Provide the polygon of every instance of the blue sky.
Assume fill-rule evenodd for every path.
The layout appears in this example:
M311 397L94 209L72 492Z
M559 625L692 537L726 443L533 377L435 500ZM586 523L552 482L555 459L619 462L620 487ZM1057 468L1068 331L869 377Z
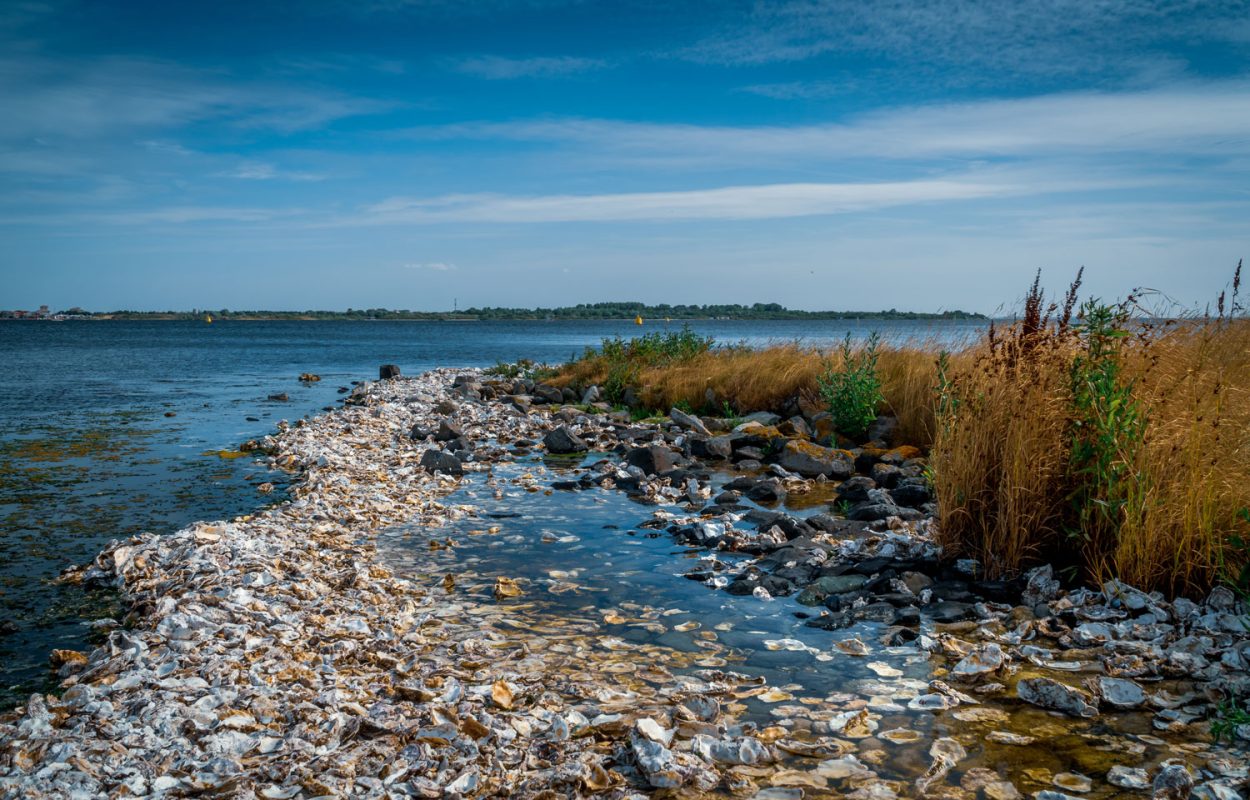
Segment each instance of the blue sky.
M1250 3L1095 0L1045 2L780 0L772 3L324 0L296 3L10 2L0 17L0 306L111 309L533 306L630 299L651 302L776 302L808 309L995 309L1012 305L1038 267L1057 290L1084 264L1090 293L1113 297L1145 285L1189 306L1213 299L1250 247Z

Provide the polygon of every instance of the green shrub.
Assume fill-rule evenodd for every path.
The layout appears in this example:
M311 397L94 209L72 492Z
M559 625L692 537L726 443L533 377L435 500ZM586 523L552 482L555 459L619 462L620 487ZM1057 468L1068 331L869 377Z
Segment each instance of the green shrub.
M878 406L884 399L877 369L879 337L874 331L861 349L853 349L850 333L842 344L842 363L836 370L831 363L827 363L823 372L817 379L819 391L833 418L834 427L840 432L853 438L864 436L876 417Z

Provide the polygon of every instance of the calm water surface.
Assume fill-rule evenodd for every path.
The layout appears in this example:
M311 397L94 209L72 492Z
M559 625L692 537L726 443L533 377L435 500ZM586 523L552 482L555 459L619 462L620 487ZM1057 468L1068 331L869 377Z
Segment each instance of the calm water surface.
M407 375L438 366L481 366L524 358L559 363L605 337L680 328L680 323L584 322L269 322L71 321L59 323L0 321L0 554L0 708L48 685L47 656L52 648L88 649L93 641L89 621L119 612L109 592L91 593L51 582L64 567L90 561L107 542L143 531L168 532L200 519L217 519L245 513L281 495L283 478L249 458L225 459L215 453L272 432L276 421L312 414L338 401L340 387L376 376L379 363L398 363ZM951 342L979 331L978 323L882 322L867 326L845 321L704 321L690 327L723 342L765 343L796 340L824 344L876 330L890 338L940 338ZM321 382L304 385L296 379L304 371L321 375ZM278 485L268 498L256 490L265 481ZM266 400L274 393L287 393L287 403Z

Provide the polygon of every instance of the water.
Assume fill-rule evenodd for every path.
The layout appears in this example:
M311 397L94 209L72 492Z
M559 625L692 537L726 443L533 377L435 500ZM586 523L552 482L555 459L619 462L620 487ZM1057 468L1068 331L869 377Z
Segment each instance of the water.
M0 709L33 690L48 688L47 656L51 648L88 649L92 643L89 620L119 613L112 595L51 582L64 567L90 561L109 541L144 531L169 532L198 519L219 519L246 513L282 494L283 475L270 472L251 458L223 458L215 454L271 432L279 419L294 419L332 405L351 381L375 378L379 363L398 363L408 375L438 366L482 366L524 358L555 364L606 338L681 327L681 323L649 323L641 329L630 321L558 322L261 322L71 321L56 323L0 321L0 550ZM723 342L765 343L797 340L826 344L878 330L887 338L939 338L953 342L981 329L975 322L875 322L870 326L847 321L699 321L690 327ZM321 375L322 381L303 385L296 378L305 371ZM277 485L271 496L257 491L265 482ZM267 401L274 393L287 393L288 402Z
M667 532L642 526L657 509L614 490L529 492L520 477L532 474L543 484L576 477L573 468L535 458L493 470L493 480L473 473L444 503L477 508L477 514L436 529L404 524L380 533L379 556L389 567L425 586L438 586L447 575L454 577L455 592L489 603L496 576L512 577L523 589L523 596L501 603L523 605L526 620L541 631L571 623L595 642L624 641L678 672L724 668L763 679L786 695L745 698L742 718L762 729L777 725L803 727L804 718L866 708L880 715L875 735L848 736L851 749L883 778L911 785L931 764L930 747L938 738L955 737L969 750L950 781L1000 773L1026 794L1051 787L1052 776L1067 772L1090 776L1095 782L1091 797L1120 796L1101 780L1112 765L1151 766L1196 746L1193 736L1154 730L1150 711L1114 714L1087 721L1057 716L1002 695L981 695L978 704L940 712L907 709L908 698L927 692L930 680L945 679L952 662L911 647L883 646L884 625L867 623L831 632L805 626L805 618L821 609L802 606L793 597L768 599L728 594L683 577L706 562L708 551L677 544ZM826 508L818 496L790 495L785 506L769 506L800 517ZM993 741L988 735L995 730L1034 737L1037 743L1027 747ZM927 621L922 629L932 637L943 627L963 639L979 638L968 626L937 626ZM850 788L833 779L825 792L809 792L808 797L842 797ZM815 760L796 757L779 766L784 769L811 770ZM852 656L838 646L852 641L871 650L866 656ZM667 662L655 655L657 647L690 655ZM730 476L718 474L711 484L715 493ZM717 559L731 563L742 557L718 552ZM1164 682L1169 691L1182 691L1171 682ZM590 455L587 465L604 456Z

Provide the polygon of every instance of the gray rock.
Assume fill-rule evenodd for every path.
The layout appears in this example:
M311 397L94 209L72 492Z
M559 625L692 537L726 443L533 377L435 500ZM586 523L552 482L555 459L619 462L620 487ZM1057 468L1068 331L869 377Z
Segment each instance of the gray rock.
M757 411L746 415L740 419L743 422L757 422L762 425L769 426L775 426L782 420L779 415L768 412Z
M584 452L589 449L587 443L565 426L561 425L547 433L544 437L543 442L549 452L555 454L567 454Z
M384 364L379 367L379 380L386 380L400 377L401 372L399 366L394 364Z
M1052 566L1048 564L1031 570L1027 575L1025 589L1022 595L1022 601L1025 605L1032 606L1051 601L1057 597L1060 586L1059 581L1054 578Z
M1097 708L1093 705L1091 697L1079 690L1049 678L1037 677L1019 680L1016 689L1017 695L1021 700L1040 707L1063 712L1072 716L1090 718L1098 715Z
M836 492L840 500L844 500L853 503L867 501L869 491L878 487L873 479L865 476L854 476L844 481L836 487Z
M581 399L581 403L584 405L589 405L600 401L601 397L600 387L592 385L584 392Z
M729 436L714 436L706 438L696 436L690 438L690 452L694 457L721 460L727 460L733 456L733 438Z
M463 437L463 431L459 426L442 419L437 432L434 435L435 440L441 442L449 442Z
M672 408L669 413L671 419L682 428L704 436L710 436L711 433L702 421L696 416L689 414L676 408Z
M420 461L420 466L432 473L440 473L458 476L463 474L463 467L461 461L452 454L431 449L424 452Z
M1236 603L1236 595L1226 586L1216 586L1207 597L1206 604L1210 607L1218 611L1231 611Z
M1165 763L1155 778L1152 785L1152 800L1188 800L1194 784L1193 777L1183 763L1174 761Z
M1108 783L1120 788L1139 790L1150 788L1151 784L1146 770L1139 768L1134 768L1121 765L1116 765L1109 770L1106 776Z
M855 474L854 463L844 454L836 450L797 440L789 440L785 445L779 455L778 462L784 468L807 478L813 478L821 475L838 480L843 480Z
M1137 684L1130 680L1105 676L1099 676L1093 683L1093 688L1098 697L1107 705L1119 709L1129 709L1141 707L1146 701L1144 690Z
M1005 658L1001 648L997 643L988 643L976 647L957 663L950 673L957 679L970 680L1001 670L1005 662Z
M637 467L647 475L654 475L674 468L676 455L672 451L665 447L657 445L650 445L645 447L634 448L627 453L626 458L627 464Z

